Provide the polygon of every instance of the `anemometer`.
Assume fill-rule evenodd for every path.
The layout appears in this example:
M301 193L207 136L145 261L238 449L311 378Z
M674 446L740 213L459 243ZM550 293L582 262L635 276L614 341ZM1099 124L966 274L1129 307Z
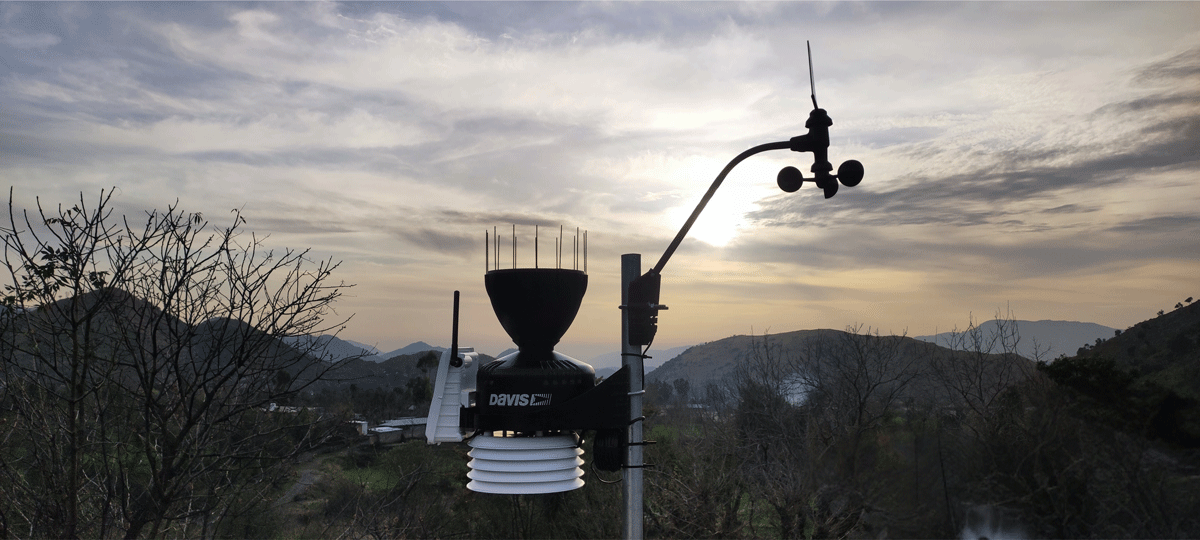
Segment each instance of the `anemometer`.
M839 180L846 187L853 187L860 183L864 175L863 165L858 160L849 160L839 166L837 176L831 175L832 167L828 160L829 135L827 130L833 123L824 109L819 108L815 94L815 79L813 73L811 47L809 44L808 51L811 97L813 109L805 125L810 133L791 139L790 149L799 152L813 152L814 162L811 168L816 185L823 190L826 199L833 197L837 193ZM795 192L802 186L804 179L799 169L789 166L781 170L777 177L777 184L785 192Z
M813 106L805 125L809 132L786 141L769 143L753 147L738 155L722 170L655 266L630 285L628 304L622 307L630 313L630 345L648 346L652 342L656 329L657 311L668 309L658 303L661 278L661 272L717 189L735 166L751 156L765 151L787 149L797 152L813 152L813 163L810 170L814 176L812 180L823 192L826 200L837 194L839 182L848 187L858 186L864 175L863 165L858 160L848 160L840 165L836 175L831 174L833 166L828 162L829 128L834 123L825 110L818 106L815 91L815 81L810 44L806 42L810 77L810 94ZM786 166L777 174L777 185L785 192L791 193L801 189L805 179L800 170L792 166Z

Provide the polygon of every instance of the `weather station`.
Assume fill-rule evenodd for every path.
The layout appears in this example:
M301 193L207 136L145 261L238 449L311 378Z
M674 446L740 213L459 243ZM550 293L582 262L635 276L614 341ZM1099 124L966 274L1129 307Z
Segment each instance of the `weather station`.
M585 434L594 432L595 468L614 472L621 469L621 450L628 421L628 370L624 368L597 385L594 368L553 349L575 320L587 287L586 246L576 234L572 268L562 268L561 239L555 268L538 268L535 256L535 268L516 268L516 230L513 226L513 268L500 269L499 256L484 276L485 288L500 324L519 349L480 367L475 351L458 348L458 294L456 290L451 349L441 356L427 425L427 438L430 443L467 441L471 449L467 488L477 492L499 494L545 494L572 490L584 486L581 441ZM485 245L499 241L485 238Z
M645 467L643 430L644 360L657 331L658 312L668 308L660 303L661 272L732 168L753 155L776 149L813 153L810 180L797 167L787 166L778 173L776 183L783 192L796 192L809 180L829 199L836 195L840 184L850 188L859 184L865 173L861 163L853 159L840 164L835 175L828 159L832 118L817 105L810 47L808 53L812 109L805 124L807 134L752 147L736 156L721 171L653 268L642 274L640 253L621 256L621 369L597 385L593 368L552 349L574 321L587 287L585 240L583 268L540 269L536 268L516 269L516 233L513 229L513 269L500 269L498 259L485 274L485 287L500 323L519 350L480 367L475 353L457 346L458 292L455 296L452 348L441 356L427 428L428 443L469 441L471 457L468 488L480 493L529 494L569 491L583 486L581 436L594 432L595 469L623 472L624 538L643 539L643 471ZM484 244L500 245L494 234Z

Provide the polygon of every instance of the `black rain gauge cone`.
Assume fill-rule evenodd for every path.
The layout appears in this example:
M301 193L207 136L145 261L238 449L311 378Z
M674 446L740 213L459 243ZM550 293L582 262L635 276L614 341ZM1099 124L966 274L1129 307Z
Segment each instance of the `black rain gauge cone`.
M524 355L523 364L542 360L542 356L550 352L569 328L578 312L587 287L587 275L579 270L556 269L507 269L488 272L485 276L485 286L493 308L502 326Z

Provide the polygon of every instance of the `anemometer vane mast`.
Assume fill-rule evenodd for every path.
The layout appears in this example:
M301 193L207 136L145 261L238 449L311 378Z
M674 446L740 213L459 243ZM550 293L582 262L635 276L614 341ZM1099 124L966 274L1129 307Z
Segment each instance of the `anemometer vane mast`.
M834 123L825 110L818 107L815 92L815 78L813 72L811 45L807 43L811 97L813 108L805 125L809 133L784 141L762 144L746 150L729 162L716 178L654 267L630 284L629 303L623 306L630 314L630 345L650 345L656 331L657 311L668 309L658 303L661 280L661 272L709 201L734 167L749 157L765 151L789 149L795 152L812 152L814 161L809 171L814 175L812 181L823 190L826 200L837 194L839 182L848 187L858 186L864 175L864 168L858 160L848 160L839 167L836 175L831 174L833 169L828 160L829 128ZM805 178L799 169L788 165L777 174L777 185L785 192L795 192L803 185Z

